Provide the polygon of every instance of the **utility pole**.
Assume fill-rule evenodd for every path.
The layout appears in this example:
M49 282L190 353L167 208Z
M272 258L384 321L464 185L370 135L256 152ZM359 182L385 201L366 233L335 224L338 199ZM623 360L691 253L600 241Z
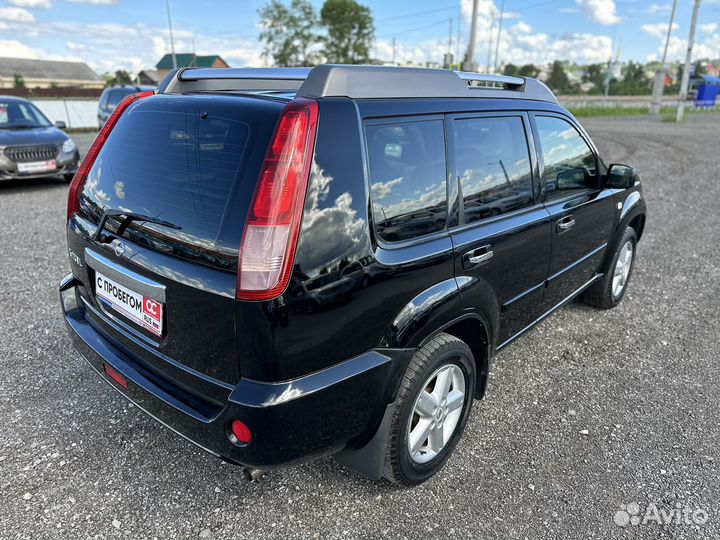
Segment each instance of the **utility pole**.
M460 55L460 44L461 28L462 24L461 7L459 15L457 27L456 46L456 56L457 64L459 65L459 69L462 69Z
M651 107L651 114L659 114L661 107L666 74L666 61L669 42L672 32L677 3L677 0L673 0L669 24L663 54L659 71L656 73L653 90L653 99Z
M687 100L689 80L690 71L696 26L701 0L695 0L693 10L686 57L678 100L676 116L676 122L681 122L684 114L685 102Z
M395 37L393 37L392 42L392 65L395 65L396 59L396 41Z
M492 33L493 21L494 17L492 11L490 14L490 23L488 31L488 51L486 68L486 72L490 74L490 67L492 56Z
M168 20L170 41L171 45L172 60L173 64L173 69L177 69L177 63L174 45L173 31L172 26L172 21L171 17L170 4L169 0L166 0L166 5Z
M477 17L479 0L474 0L473 4L470 35L468 45L466 57L463 67L463 70L468 71L477 71L477 66L475 62L475 45L477 29Z
M498 31L496 44L495 55L493 66L493 73L497 72L498 62L499 48L500 44L504 11L505 0L502 0L499 19L498 27Z
M452 63L452 18L450 18L449 21L448 47L448 53L449 67L451 67Z

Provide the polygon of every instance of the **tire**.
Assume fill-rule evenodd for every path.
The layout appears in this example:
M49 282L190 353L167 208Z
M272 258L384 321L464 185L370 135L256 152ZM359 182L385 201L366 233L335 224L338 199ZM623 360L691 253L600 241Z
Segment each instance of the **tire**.
M64 181L69 184L72 180L74 176L73 174L64 174L63 177Z
M464 342L451 335L440 333L416 352L403 377L397 394L395 410L390 425L385 455L384 476L392 483L402 486L414 486L426 481L442 468L454 450L462 434L472 407L476 382L475 365L472 353ZM441 389L435 385L440 381L438 373L450 376L452 390L446 395L450 396L462 389L462 404L451 410L452 403L460 403L459 395L441 402L445 404L444 410L438 414L421 417L416 408L421 392L426 392L432 383L433 402L426 402L426 406L431 404L437 410L435 395L441 395ZM426 425L437 426L436 418L441 430L430 429L434 437L441 436L442 445L434 444L440 450L436 453L431 447L430 437L420 435L415 437L418 448L412 456L407 432L423 433Z
M605 266L603 279L591 286L583 295L583 301L592 306L602 309L610 309L616 307L622 300L629 284L632 274L636 255L637 239L636 233L632 227L627 227L620 240L615 246L614 251ZM620 289L614 286L616 272L621 271L618 262L622 257L629 265L623 279L621 279L622 285ZM627 248L629 244L631 251L627 262Z

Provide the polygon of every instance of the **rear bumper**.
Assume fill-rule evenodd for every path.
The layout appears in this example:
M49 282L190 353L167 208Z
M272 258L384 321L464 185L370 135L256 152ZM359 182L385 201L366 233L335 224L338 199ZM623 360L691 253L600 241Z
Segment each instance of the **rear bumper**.
M408 349L373 350L320 371L288 381L268 383L243 379L234 387L218 382L229 393L227 401L221 406L203 402L202 398L132 356L95 326L76 302L64 302L71 296L75 301L74 278L70 275L60 284L60 299L69 333L77 350L96 372L117 391L155 419L190 441L222 459L247 466L269 468L305 460L314 456L333 454L347 447L355 448L361 446L372 438L380 424L387 405L393 400L398 381L413 351ZM243 421L251 430L254 438L247 446L233 445L228 436L230 422L235 419ZM108 365L128 380L128 389L123 388L104 373L103 364Z

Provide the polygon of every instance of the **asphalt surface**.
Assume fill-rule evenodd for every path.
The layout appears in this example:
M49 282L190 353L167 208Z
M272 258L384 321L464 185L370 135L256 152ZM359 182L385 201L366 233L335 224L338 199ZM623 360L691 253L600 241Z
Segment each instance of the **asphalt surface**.
M59 180L0 184L0 538L219 538L230 537L295 538L720 538L720 369L717 358L720 329L720 181L719 177L720 115L694 116L681 126L644 118L596 119L583 122L609 161L634 164L643 176L649 216L629 291L620 307L605 313L574 302L495 358L486 400L476 403L466 431L453 458L439 475L420 487L405 490L368 481L328 459L273 472L254 483L245 482L240 470L194 448L128 404L96 376L73 349L61 319L56 290L58 280L69 271L63 232L67 186ZM705 523L658 525L663 512L687 510ZM636 511L641 523L619 526L631 517L621 509ZM89 135L75 136L82 149L89 147ZM650 504L650 520L641 521Z

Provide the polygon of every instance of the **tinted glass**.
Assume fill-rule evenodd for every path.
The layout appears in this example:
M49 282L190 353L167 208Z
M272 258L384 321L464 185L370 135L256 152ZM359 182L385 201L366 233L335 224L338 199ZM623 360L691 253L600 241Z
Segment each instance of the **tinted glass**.
M528 147L522 119L518 117L498 117L496 118L480 118L456 120L452 123L455 143L455 160L463 198L465 221L469 223L488 217L498 215L528 206L533 203L533 186Z
M139 91L131 87L126 89L118 89L110 90L109 92L106 106L110 108L116 108L123 99L128 96L134 94Z
M172 227L137 220L131 224L126 234L157 249L184 257L205 260L211 264L219 264L209 257L222 258L236 265L237 248L247 210L247 203L254 190L260 164L277 117L281 104L259 102L257 106L249 107L248 100L199 97L176 98L162 96L140 101L125 112L111 134L91 169L81 197L81 210L97 222L106 209L133 212L171 223ZM108 228L117 230L119 218L109 220ZM262 115L259 106L268 107L274 108Z
M22 128L45 127L52 125L47 119L35 106L30 103L18 102L8 102L4 103L0 101L0 128Z
M596 158L590 148L574 127L568 122L559 118L536 116L536 123L543 156L544 166L543 177L545 181L547 193L550 199L569 195L597 186L596 178L597 170Z
M411 239L444 229L447 215L446 166L443 122L439 119L367 126L366 130L369 158L370 178L374 220L379 237L387 241L398 241Z

